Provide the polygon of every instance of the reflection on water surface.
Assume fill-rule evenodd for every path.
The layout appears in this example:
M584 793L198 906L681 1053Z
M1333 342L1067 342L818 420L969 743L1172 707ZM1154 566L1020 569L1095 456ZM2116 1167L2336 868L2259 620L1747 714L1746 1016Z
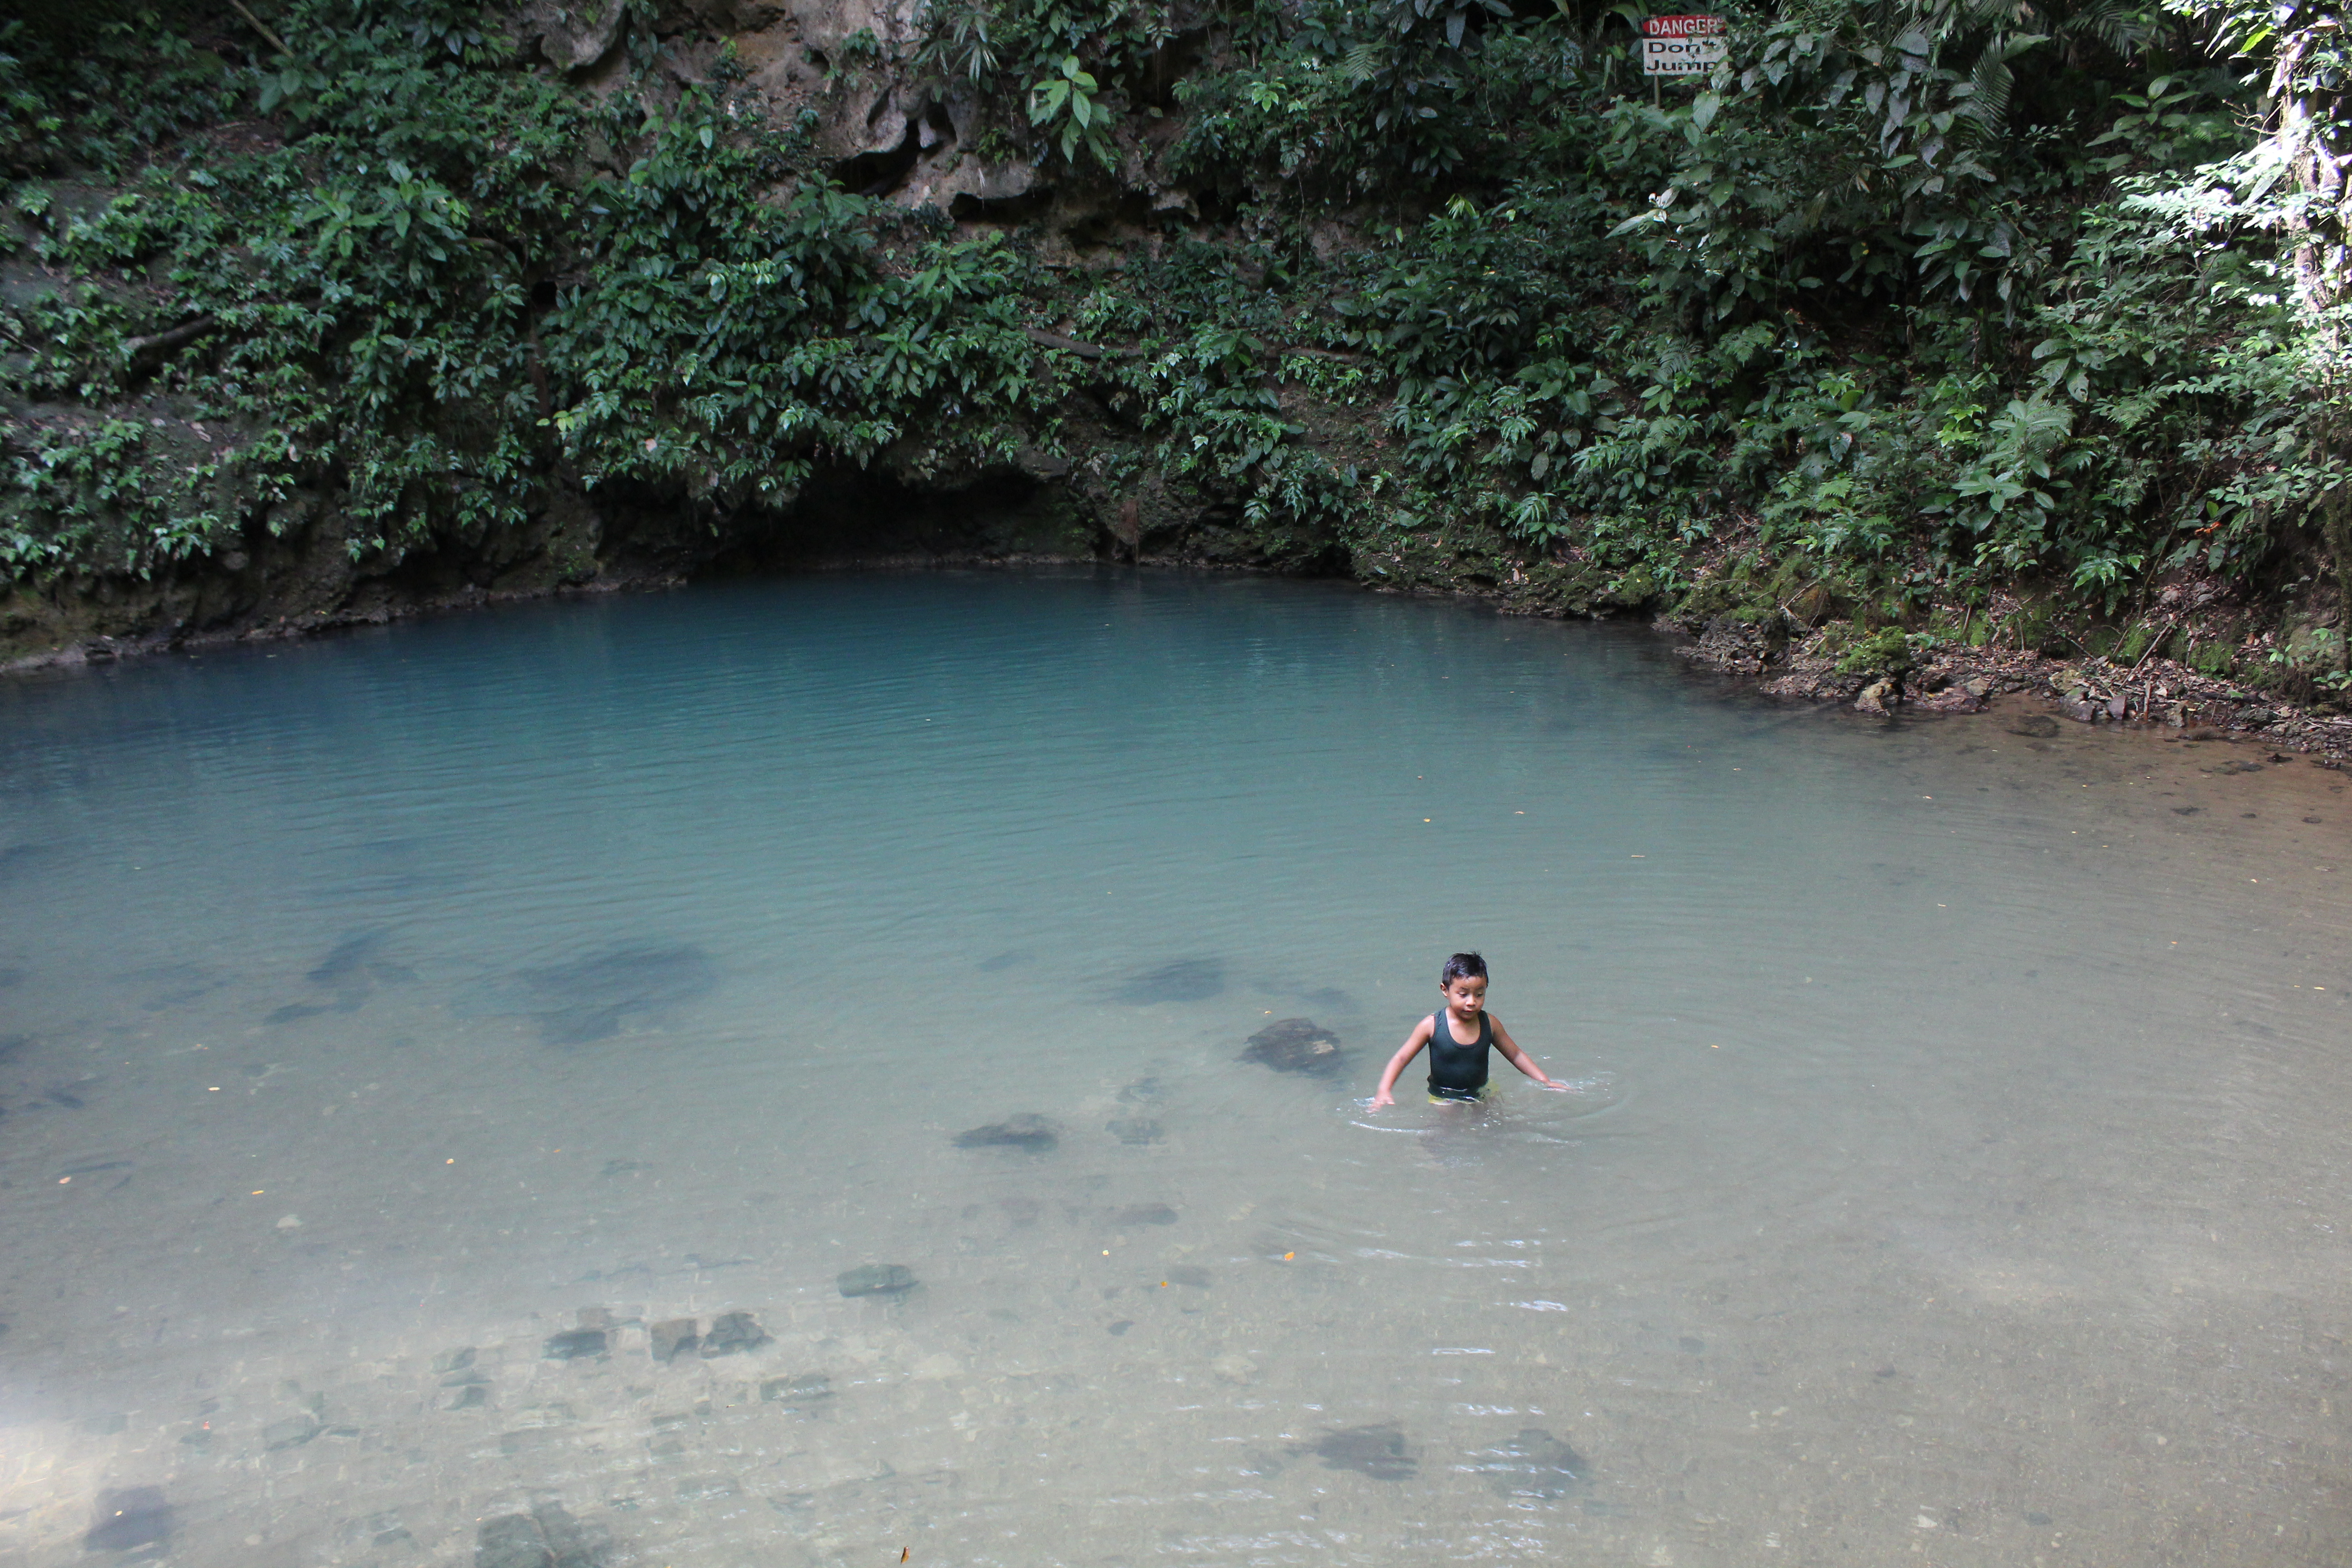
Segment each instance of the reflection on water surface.
M1981 720L1895 728L1771 708L1693 682L1646 637L1279 584L1144 575L836 577L503 613L7 687L0 799L0 1545L16 1563L531 1564L974 1563L2312 1563L2341 1560L2344 1442L2347 801L2337 776L2249 750ZM1461 946L1490 956L1495 1009L1571 1092L1366 1111L1377 1071Z

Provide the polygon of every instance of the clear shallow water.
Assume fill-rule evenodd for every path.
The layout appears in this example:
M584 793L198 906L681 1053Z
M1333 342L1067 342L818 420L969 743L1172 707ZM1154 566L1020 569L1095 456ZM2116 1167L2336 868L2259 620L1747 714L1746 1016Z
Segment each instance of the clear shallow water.
M1696 682L1647 637L1279 583L1145 575L833 577L503 612L0 689L0 1552L37 1566L118 1552L190 1563L768 1564L1411 1562L2323 1563L2346 1560L2347 1168L2347 805L2338 776L2243 749L1963 721L1894 729L1765 707ZM1495 1010L1574 1094L1510 1083L1488 1110L1360 1104L1456 946L1488 953ZM1253 1032L1297 1016L1341 1037L1345 1071L1326 1080L1240 1059ZM655 1360L653 1326L736 1313L751 1348ZM913 1289L846 1298L838 1275L898 1264ZM1049 1140L963 1147L960 1133L1044 1117Z

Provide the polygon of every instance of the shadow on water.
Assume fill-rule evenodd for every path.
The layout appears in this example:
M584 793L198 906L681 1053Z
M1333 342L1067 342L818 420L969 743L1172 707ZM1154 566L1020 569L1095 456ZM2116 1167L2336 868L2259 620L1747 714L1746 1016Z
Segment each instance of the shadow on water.
M567 964L522 971L520 978L539 1004L529 1009L543 1042L555 1045L585 1044L612 1037L629 1024L651 1021L709 994L718 984L718 971L702 949L693 946L624 945L612 948Z
M1216 959L1192 959L1173 962L1132 973L1114 988L1110 994L1115 1001L1138 1005L1204 1001L1222 994L1226 985L1224 963Z

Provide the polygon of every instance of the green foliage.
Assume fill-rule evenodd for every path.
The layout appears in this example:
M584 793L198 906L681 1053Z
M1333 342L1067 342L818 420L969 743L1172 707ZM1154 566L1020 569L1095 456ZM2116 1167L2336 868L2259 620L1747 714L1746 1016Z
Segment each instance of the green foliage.
M1368 9L1328 0L1311 0L1247 65L1178 85L1187 121L1168 158L1175 174L1223 186L1248 187L1269 202L1284 192L1337 205L1477 167L1490 183L1507 177L1517 159L1523 121L1573 99L1579 88L1614 76L1613 54L1588 68L1592 41L1552 24L1515 28L1499 24L1509 9L1499 0L1454 5L1434 0L1397 0Z
M188 129L228 118L240 84L219 56L195 48L179 32L162 26L154 11L145 11L79 29L33 31L22 19L0 20L0 176L14 179L81 172L115 178L146 149L169 142Z
M887 59L887 52L870 26L862 26L842 40L838 51L839 57L845 64L869 69L880 67Z
M1117 169L1118 156L1108 136L1111 110L1100 100L1100 88L1095 77L1082 68L1076 55L1064 57L1057 74L1033 84L1028 113L1031 124L1055 137L1062 160L1075 163L1081 148L1106 169Z
M1174 35L1173 13L1167 5L1137 5L1108 0L969 0L961 5L926 4L918 18L926 40L917 58L921 64L985 84L1003 74L1024 83L1048 73L1065 58L1075 54L1117 76L1133 69ZM973 45L984 44L988 54L975 64Z
M1262 363L1268 345L1237 328L1204 326L1146 363L1129 382L1143 400L1146 430L1166 434L1156 456L1171 474L1208 479L1245 495L1244 517L1255 528L1266 529L1279 517L1296 524L1337 527L1354 514L1357 474L1334 468L1318 455L1296 448L1290 439L1304 431L1282 416L1280 400Z
M1061 387L1020 329L1021 261L994 241L881 247L906 215L808 184L782 205L765 195L801 166L797 143L761 126L748 104L692 95L662 115L626 93L595 108L427 28L407 9L359 26L325 4L288 24L315 40L301 89L276 106L305 132L286 148L220 157L201 150L148 170L102 212L55 223L40 242L45 261L100 284L10 312L0 327L30 349L11 378L21 396L168 399L179 420L219 424L241 517L190 489L212 476L127 421L49 427L10 466L5 563L16 576L91 567L143 572L289 515L278 504L301 491L336 496L353 552L388 552L522 525L560 463L590 481L670 485L733 502L785 495L817 461L866 462L919 425L935 457L1003 455L1005 419L1050 403ZM285 72L271 65L247 87L259 98L280 89ZM624 149L614 168L593 165L596 148ZM179 346L173 330L205 324Z
M25 452L7 455L5 470L9 504L0 510L0 565L13 577L38 577L67 567L143 573L156 563L205 552L226 540L224 520L215 507L217 469L208 462L157 464L149 429L131 420L109 419L91 426L38 434ZM44 526L36 531L21 525L26 516L40 518Z
M872 203L814 189L777 209L719 179L693 126L676 121L625 181L604 182L588 192L593 247L607 261L596 286L565 290L542 331L550 363L573 393L551 416L567 455L589 481L682 482L690 493L738 503L790 493L819 461L866 463L919 425L933 454L1001 458L1001 421L1049 402L1060 390L1050 368L1035 364L1016 310L1018 261L996 240L919 244L886 270L872 227Z
M659 86L653 29L633 29L635 73L593 98L522 62L461 0L297 0L271 17L299 50L230 67L153 16L91 22L77 37L0 28L0 156L22 249L70 285L0 311L10 407L48 409L10 447L0 534L12 574L154 569L332 499L355 552L397 552L523 525L558 477L730 507L781 504L823 466L891 461L915 472L970 472L1104 415L1117 449L1071 455L1123 481L1145 462L1295 559L1435 527L1486 529L1630 606L1676 594L1706 557L1789 574L1878 625L2021 585L2074 608L2126 617L2170 571L2285 580L2348 552L2347 209L2326 171L2344 167L2349 58L2329 13L2187 0L2172 14L2100 0L1850 0L1731 12L1730 60L1705 81L1655 91L1629 72L1630 7L1523 14L1499 0L1252 1L1181 40L1173 7L1094 0L932 0L907 62L867 32L839 49L842 64L929 76L982 107L981 148L1031 156L1079 191L1144 174L1200 207L1094 272L828 188L800 132L768 125L725 54L707 90ZM265 116L270 134L215 142L191 130ZM1071 329L1108 353L1039 348Z

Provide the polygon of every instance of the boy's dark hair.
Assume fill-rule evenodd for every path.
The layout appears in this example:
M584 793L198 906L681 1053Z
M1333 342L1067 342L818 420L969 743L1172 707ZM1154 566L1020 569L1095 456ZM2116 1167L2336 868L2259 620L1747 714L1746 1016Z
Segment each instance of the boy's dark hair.
M1488 979L1486 961L1476 952L1456 952L1447 960L1441 973L1441 987L1449 987L1457 980L1470 978Z

